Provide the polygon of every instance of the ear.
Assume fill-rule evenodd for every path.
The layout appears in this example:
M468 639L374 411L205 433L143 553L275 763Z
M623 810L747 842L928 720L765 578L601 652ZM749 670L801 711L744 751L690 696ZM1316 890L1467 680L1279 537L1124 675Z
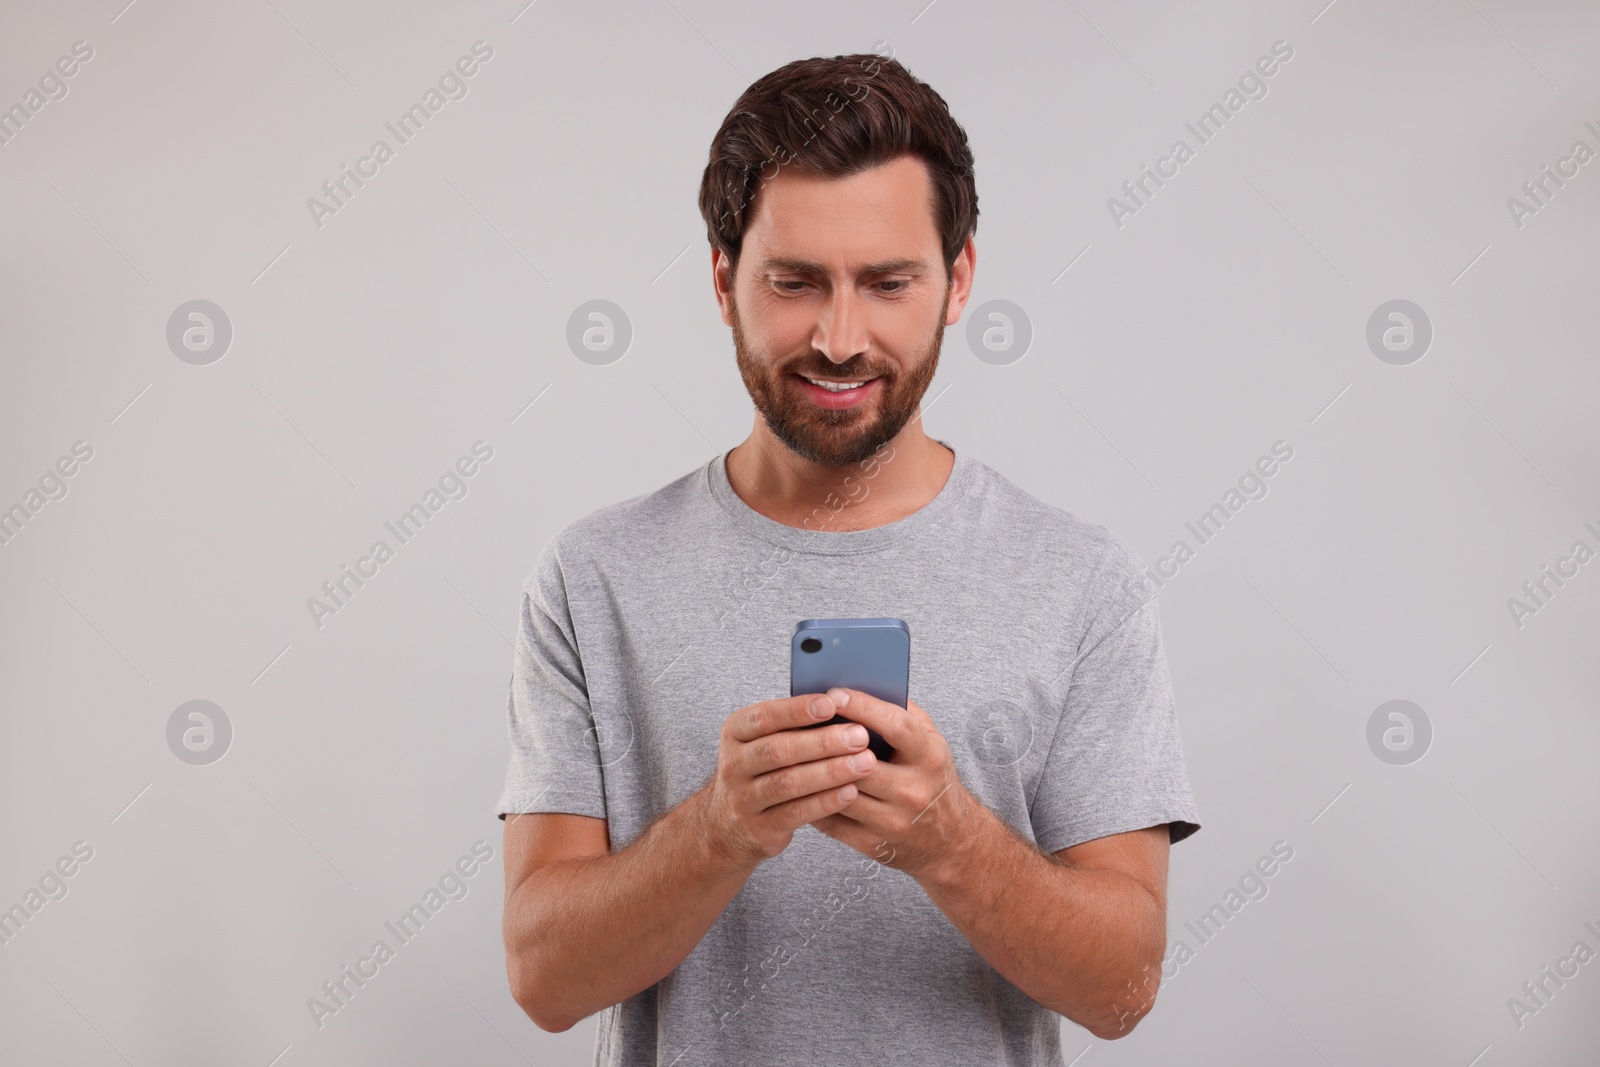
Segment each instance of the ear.
M953 325L958 322L971 293L976 257L975 240L969 235L961 251L950 269L950 292L945 325Z
M733 326L730 308L732 286L734 273L731 261L724 251L713 247L711 254L713 287L722 320L729 327Z

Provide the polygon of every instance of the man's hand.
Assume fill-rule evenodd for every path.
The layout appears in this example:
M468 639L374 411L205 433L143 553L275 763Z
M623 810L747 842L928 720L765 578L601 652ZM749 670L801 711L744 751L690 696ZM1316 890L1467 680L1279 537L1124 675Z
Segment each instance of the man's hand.
M557 1033L658 983L675 970L703 938L761 861L784 851L799 826L834 813L856 796L854 782L872 767L871 756L856 770L847 761L867 749L867 730L853 723L821 726L838 711L830 698L813 694L757 703L734 712L722 726L716 771L700 789L650 824L624 848L609 849L609 825L602 819L540 813L507 820L507 893L503 928L513 997L541 1028Z
M837 814L830 814L811 823L821 832L890 867L920 878L940 865L956 861L951 849L961 840L958 830L980 802L965 789L955 769L948 745L927 713L911 700L904 709L856 690L835 688L827 691L841 714L878 732L896 750L890 762L880 762L858 782L859 795Z
M948 745L928 715L911 701L903 709L856 690L828 690L843 716L878 731L896 752L860 780L858 798L813 823L821 832L917 879L932 901L988 963L1031 998L1108 1040L1124 1035L1152 1005L1165 944L1165 886L1169 830L1165 824L1108 836L1047 854L984 806L958 779ZM1124 1006L1136 980L1145 983L1131 1009Z
M832 815L857 797L856 781L872 770L875 760L867 747L868 735L860 725L842 724L816 729L800 729L832 718L838 709L828 696L804 695L756 703L736 711L725 722L720 736L717 771L705 788L704 816L707 836L733 862L751 867L784 851L798 827Z

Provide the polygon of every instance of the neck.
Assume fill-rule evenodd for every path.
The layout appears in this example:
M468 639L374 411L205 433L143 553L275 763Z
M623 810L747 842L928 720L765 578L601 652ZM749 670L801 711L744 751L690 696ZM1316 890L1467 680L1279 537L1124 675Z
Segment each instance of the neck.
M819 464L797 455L773 435L758 412L751 435L727 455L726 470L730 486L740 499L759 514L790 526L837 532L867 529L897 521L925 507L942 490L953 468L955 453L926 434L918 417L869 459L837 468Z

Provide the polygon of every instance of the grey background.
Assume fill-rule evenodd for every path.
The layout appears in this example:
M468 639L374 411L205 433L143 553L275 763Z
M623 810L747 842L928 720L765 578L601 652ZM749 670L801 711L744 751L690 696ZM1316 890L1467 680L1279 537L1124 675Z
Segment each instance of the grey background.
M1127 1040L1105 1044L1064 1023L1064 1049L1085 1064L1557 1064L1594 1059L1600 963L1590 964L1519 1030L1505 1002L1600 923L1600 860L1594 842L1598 563L1591 562L1519 630L1505 602L1600 520L1594 317L1598 161L1518 228L1505 201L1600 123L1600 14L1589 4L1492 0L1184 5L897 3L754 7L729 3L323 4L293 1L13 4L0 37L0 104L10 106L80 38L96 54L0 153L3 385L0 394L0 506L10 507L79 439L95 455L0 553L4 703L0 906L10 907L78 840L95 854L0 953L0 1061L88 1064L588 1063L595 1023L544 1035L510 1001L499 940L504 706L519 585L546 539L592 508L654 489L742 439L753 415L711 296L696 190L711 133L748 81L794 58L884 47L942 93L973 140L981 202L975 301L1010 299L1031 318L1032 350L1010 366L982 362L950 327L926 422L1041 498L1128 535L1152 563L1278 439L1295 457L1162 590L1164 627L1203 833L1174 850L1169 914L1174 941L1280 839L1295 856L1163 989L1157 1011ZM305 1003L482 838L495 858L320 1031ZM1279 39L1296 52L1253 100L1120 230L1105 204ZM320 230L305 205L480 38L495 54L452 101ZM320 630L305 605L479 439L495 457ZM634 326L630 351L607 367L580 362L564 343L568 315L592 299L614 300ZM1425 359L1394 367L1366 347L1367 316L1393 298L1420 304L1435 330ZM1416 702L1434 726L1426 759L1394 767L1367 748L1368 716L1394 698ZM224 359L194 367L166 347L168 315L195 298L226 309L234 337ZM196 767L167 748L168 716L197 698L224 708L234 733L225 758Z

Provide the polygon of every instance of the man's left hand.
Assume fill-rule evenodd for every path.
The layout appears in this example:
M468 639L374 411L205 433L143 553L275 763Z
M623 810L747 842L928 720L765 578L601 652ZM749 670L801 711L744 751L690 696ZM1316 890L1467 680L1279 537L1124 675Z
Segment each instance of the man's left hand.
M859 795L838 813L810 823L821 832L890 867L919 878L960 861L965 829L970 829L982 804L962 785L953 763L949 746L928 714L912 701L902 708L854 689L833 688L827 692L841 715L879 733L895 751L890 762L880 761L856 783Z

